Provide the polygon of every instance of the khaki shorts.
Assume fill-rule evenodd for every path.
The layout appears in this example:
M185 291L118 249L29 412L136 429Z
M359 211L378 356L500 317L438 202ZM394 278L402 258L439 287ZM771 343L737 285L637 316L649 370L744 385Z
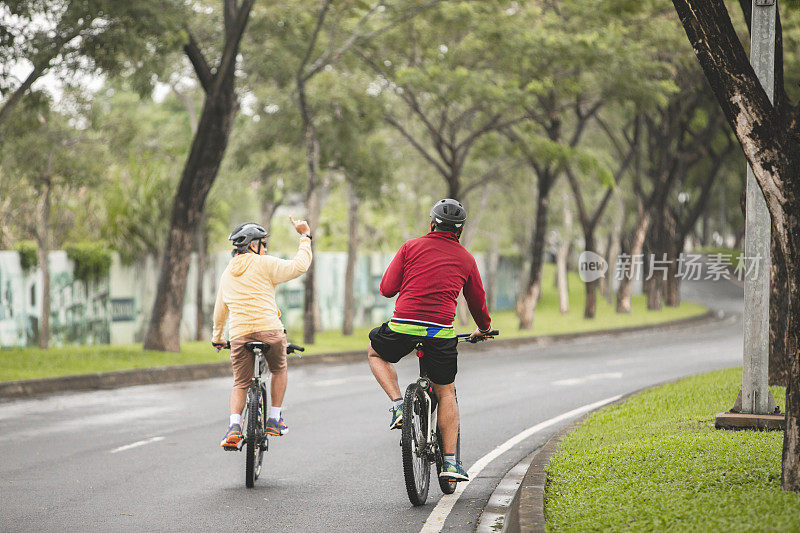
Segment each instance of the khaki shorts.
M247 389L254 376L254 354L245 348L244 344L248 342L262 342L270 346L265 356L270 372L277 374L285 371L287 364L286 351L288 342L286 335L283 330L270 330L247 334L231 340L231 357L234 379L234 388Z

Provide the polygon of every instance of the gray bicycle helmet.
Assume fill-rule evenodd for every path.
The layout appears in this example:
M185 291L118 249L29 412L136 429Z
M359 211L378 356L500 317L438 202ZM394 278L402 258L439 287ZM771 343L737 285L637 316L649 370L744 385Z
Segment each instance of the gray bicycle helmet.
M461 203L453 199L446 198L439 201L435 204L431 210L430 215L436 229L453 231L457 232L461 230L467 217L467 212Z
M236 226L231 233L228 238L231 241L238 252L242 253L247 250L250 243L257 240L259 241L264 238L268 237L268 232L260 225L253 222L248 222Z

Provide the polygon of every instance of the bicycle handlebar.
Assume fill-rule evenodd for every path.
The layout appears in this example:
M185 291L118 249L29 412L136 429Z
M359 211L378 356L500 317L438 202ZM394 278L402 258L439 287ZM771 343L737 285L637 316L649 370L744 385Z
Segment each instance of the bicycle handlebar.
M287 346L287 354L290 354L294 352L304 352L305 348L301 346L290 343ZM213 347L217 348L217 351L224 349L231 349L230 341L224 343L212 343Z
M470 340L471 334L460 334L456 335L456 338L461 339L467 342L474 343L480 342L484 340L493 338L499 335L499 330L492 330L480 336Z

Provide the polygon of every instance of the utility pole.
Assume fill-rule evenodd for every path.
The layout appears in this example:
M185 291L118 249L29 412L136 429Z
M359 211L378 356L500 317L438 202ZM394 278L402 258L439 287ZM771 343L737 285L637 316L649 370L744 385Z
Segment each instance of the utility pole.
M716 418L717 428L734 427L770 428L779 427L784 417L776 414L775 402L768 385L769 339L770 252L771 218L764 198L749 163L747 169L746 194L745 247L744 261L758 261L757 272L748 272L744 281L744 326L743 373L742 386L731 413L719 413ZM751 39L750 62L771 102L774 97L774 76L776 21L777 8L776 0L753 0L751 20Z

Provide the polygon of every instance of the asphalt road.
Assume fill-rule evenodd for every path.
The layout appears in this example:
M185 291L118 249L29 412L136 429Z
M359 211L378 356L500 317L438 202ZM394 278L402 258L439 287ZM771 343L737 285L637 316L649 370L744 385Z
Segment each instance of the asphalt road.
M146 386L0 402L0 531L184 531L191 528L203 531L304 531L419 532L441 495L433 478L428 505L413 509L404 491L398 431L388 432L389 403L372 378L366 361L358 363L291 368L284 414L291 429L287 436L272 440L261 477L253 490L244 487L244 455L224 452L217 446L227 426L227 400L232 380L225 378L175 384ZM534 425L581 406L672 379L741 364L741 289L727 282L685 283L683 296L726 311L728 317L715 323L668 330L589 338L543 345L461 351L457 384L462 416L462 460L467 467L508 439ZM494 487L507 470L557 431L558 425L531 436L489 464L463 493L444 524L445 531L471 531ZM416 378L416 359L409 355L398 367L402 384Z

